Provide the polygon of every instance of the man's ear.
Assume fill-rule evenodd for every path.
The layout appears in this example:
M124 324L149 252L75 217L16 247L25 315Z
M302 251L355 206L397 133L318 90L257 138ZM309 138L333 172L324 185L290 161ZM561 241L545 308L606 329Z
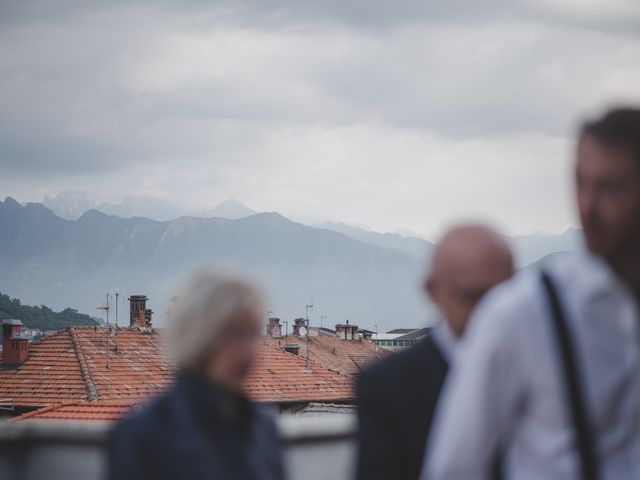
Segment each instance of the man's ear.
M424 288L425 292L432 300L435 299L436 293L436 281L431 276L427 278L426 278L424 282Z

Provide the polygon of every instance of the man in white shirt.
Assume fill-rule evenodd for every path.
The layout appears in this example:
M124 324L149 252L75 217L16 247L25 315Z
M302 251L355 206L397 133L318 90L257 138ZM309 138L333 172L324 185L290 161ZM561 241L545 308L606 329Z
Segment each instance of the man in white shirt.
M564 255L545 269L555 286L573 349L586 417L587 431L593 444L594 466L585 470L575 419L575 412L567 386L567 374L553 321L552 303L538 271L527 271L498 287L481 302L459 347L457 359L448 378L430 439L427 459L421 478L430 480L482 478L496 450L502 450L506 479L544 480L591 478L623 480L640 479L640 321L638 303L640 296L640 109L613 109L600 119L584 124L578 141L576 168L577 201L586 244L585 252Z

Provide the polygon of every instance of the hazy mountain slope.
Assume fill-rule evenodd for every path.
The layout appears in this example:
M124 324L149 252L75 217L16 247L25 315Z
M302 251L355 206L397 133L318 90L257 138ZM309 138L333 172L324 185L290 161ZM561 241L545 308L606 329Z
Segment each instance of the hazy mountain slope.
M529 265L554 252L564 252L577 250L581 243L581 232L577 229L570 229L562 235L547 235L537 234L518 236L504 236L514 252L516 264L521 267ZM423 239L415 237L406 237L398 234L373 232L357 227L341 223L325 222L317 227L342 233L359 241L386 248L397 250L425 261L433 252L435 245Z
M554 262L563 257L571 254L571 252L564 251L566 252L555 252L547 255L533 263L523 268L526 270L539 270L546 266L550 263Z
M264 284L270 299L268 308L285 317L303 314L305 304L314 301L316 315L326 314L329 322L349 320L367 326L377 324L383 329L399 326L420 326L425 312L417 284L423 263L400 253L362 243L335 232L303 226L274 213L260 214L238 220L190 218L186 216L166 223L142 218L123 219L91 210L76 221L62 220L40 204L21 205L8 198L0 207L0 289L31 303L45 303L58 308L71 304L91 313L100 305L106 290L118 288L126 294L144 293L149 295L159 323L177 284L189 270L206 264L240 270L255 276Z
M368 231L361 228L341 223L329 222L327 221L317 226L323 228L342 233L354 239L377 246L395 250L423 259L431 255L434 245L426 240L415 237L408 237L393 233L380 233L372 231Z
M570 229L561 235L534 235L506 237L512 247L518 265L523 267L533 264L548 255L559 252L569 252L578 250L582 242L581 231L577 229Z

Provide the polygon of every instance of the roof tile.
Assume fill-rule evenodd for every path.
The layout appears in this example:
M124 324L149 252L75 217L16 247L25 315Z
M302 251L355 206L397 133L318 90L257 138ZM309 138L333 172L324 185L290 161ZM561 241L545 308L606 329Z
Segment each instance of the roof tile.
M59 405L56 410L69 407L68 403L97 402L104 404L111 402L138 403L164 390L173 382L175 370L168 357L158 330L144 332L136 328L109 329L102 327L73 327L56 333L30 345L30 357L18 368L0 368L0 398L15 400L17 406L36 407ZM245 390L252 400L264 402L348 401L354 398L351 374L357 369L355 361L348 356L327 365L341 368L326 368L325 358L333 354L315 355L308 364L304 358L285 352L265 336L257 360L245 383ZM316 349L312 341L312 353Z

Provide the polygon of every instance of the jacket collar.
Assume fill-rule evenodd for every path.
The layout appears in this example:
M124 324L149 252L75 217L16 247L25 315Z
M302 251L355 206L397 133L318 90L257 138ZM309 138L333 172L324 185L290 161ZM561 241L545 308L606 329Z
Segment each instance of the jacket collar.
M197 417L209 423L227 422L242 426L246 426L249 422L251 415L251 404L245 396L228 392L221 384L210 379L195 371L186 370L179 373L176 384L176 389L184 394L192 406Z

